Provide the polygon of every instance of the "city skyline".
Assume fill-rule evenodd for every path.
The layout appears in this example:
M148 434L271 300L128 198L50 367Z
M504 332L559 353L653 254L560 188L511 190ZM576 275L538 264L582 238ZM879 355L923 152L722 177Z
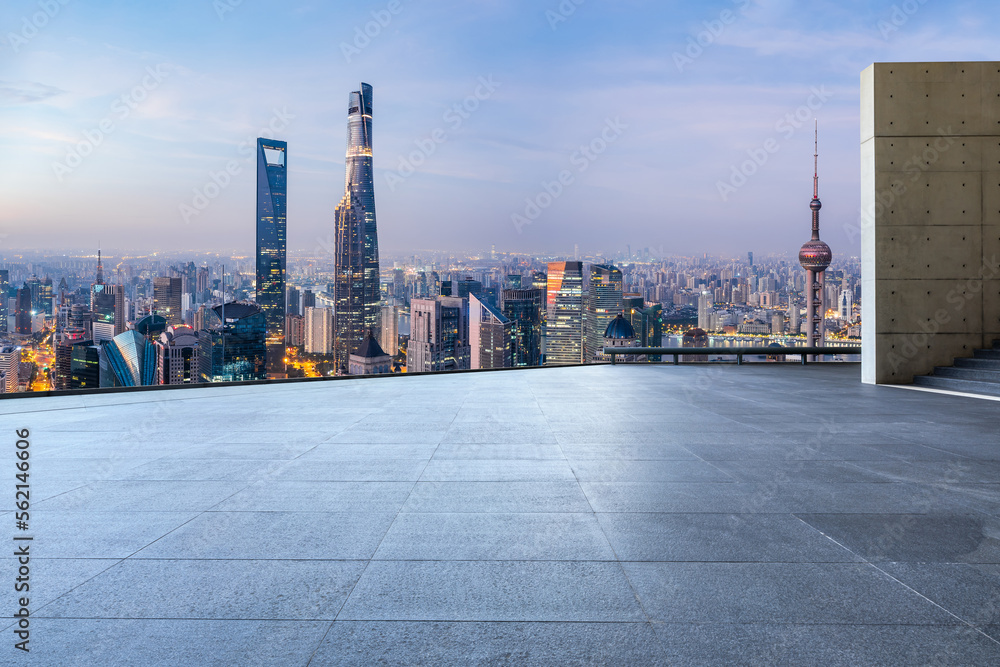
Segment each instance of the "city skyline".
M995 21L983 2L955 8L916 3L911 13L893 3L821 5L806 18L789 2L718 2L693 7L662 3L609 7L596 3L537 5L519 2L417 5L402 0L342 9L303 6L284 11L238 3L189 3L111 15L103 3L64 6L37 31L22 27L38 9L36 3L12 2L0 14L13 29L2 36L9 57L0 68L4 159L19 161L0 191L11 204L1 215L4 248L38 248L56 233L63 243L81 248L94 235L140 249L158 225L182 230L171 243L190 248L185 230L196 231L206 247L252 248L246 195L253 190L253 142L260 131L300 147L290 175L294 198L289 248L323 247L337 193L340 91L362 78L379 86L382 112L375 170L385 251L396 253L417 245L455 250L495 244L521 252L597 246L609 218L616 218L624 241L690 254L783 246L799 222L800 156L808 153L808 125L819 115L830 147L826 181L828 240L838 252L855 253L858 241L857 72L873 60L989 58ZM286 55L258 47L258 40L277 28L294 35ZM828 26L818 49L809 36L813 21ZM169 42L149 28L184 24ZM540 209L529 224L515 225L511 217L532 218L531 201ZM110 213L101 203L113 198L121 203Z

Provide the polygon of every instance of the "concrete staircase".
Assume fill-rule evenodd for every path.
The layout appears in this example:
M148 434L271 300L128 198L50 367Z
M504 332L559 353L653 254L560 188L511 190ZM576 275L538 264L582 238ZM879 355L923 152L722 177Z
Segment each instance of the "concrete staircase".
M953 367L935 367L933 374L926 376L916 376L913 385L961 392L1000 396L1000 341L994 341L992 349L975 350L972 358L956 358Z

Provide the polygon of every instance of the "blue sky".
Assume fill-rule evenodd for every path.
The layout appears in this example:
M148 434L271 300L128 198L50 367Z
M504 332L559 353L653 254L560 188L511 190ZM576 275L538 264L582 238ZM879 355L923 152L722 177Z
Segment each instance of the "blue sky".
M808 237L814 115L819 121L823 237L839 255L855 254L859 196L859 73L873 61L998 60L1000 17L994 2L725 0L695 3L658 0L407 0L343 3L200 0L155 3L72 0L6 0L0 8L0 227L7 248L103 247L253 251L255 174L244 143L265 133L289 143L288 241L291 248L312 249L332 237L333 210L343 191L347 98L361 80L373 84L377 213L382 251L503 249L557 253L612 251L628 243L668 253L793 252ZM733 178L733 167L753 174Z

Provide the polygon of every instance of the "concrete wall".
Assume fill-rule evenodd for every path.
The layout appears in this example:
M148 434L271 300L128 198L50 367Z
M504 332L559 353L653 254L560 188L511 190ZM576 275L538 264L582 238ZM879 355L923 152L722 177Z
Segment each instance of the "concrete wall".
M935 365L950 365L955 357L966 356L1000 338L1000 63L974 62L966 63L876 63L861 74L862 335L863 339L862 374L865 383L911 383L914 375L928 374Z

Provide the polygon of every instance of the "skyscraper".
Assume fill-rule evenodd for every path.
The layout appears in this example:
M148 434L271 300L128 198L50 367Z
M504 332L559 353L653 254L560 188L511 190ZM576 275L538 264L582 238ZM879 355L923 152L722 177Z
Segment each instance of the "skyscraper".
M582 362L583 351L582 342L582 327L583 313L582 290L583 284L582 263L578 261L549 262L547 278L545 365L578 364Z
M470 369L490 369L511 367L511 340L512 322L505 316L483 296L478 294L469 294L469 336L471 356Z
M802 246L799 253L799 260L806 273L806 284L805 294L807 310L806 321L806 346L822 346L825 340L824 329L824 272L832 261L832 251L826 243L819 239L819 212L822 206L818 196L818 129L817 127L814 160L814 194L810 204L812 215L812 238Z
M8 306L10 285L9 284L9 270L0 270L0 334L7 333L8 329Z
M594 264L590 269L589 288L587 300L586 325L584 344L585 352L585 362L592 363L604 347L604 334L608 325L622 310L623 277L619 269L611 265Z
M15 323L14 332L21 335L30 335L32 332L32 308L31 289L26 283L23 288L18 289L16 293L15 306Z
M503 313L512 322L511 337L512 366L539 366L541 355L543 290L531 289L509 289L502 292Z
M304 345L306 354L319 354L326 355L332 353L333 343L333 316L330 308L306 308L304 318Z
M335 241L335 308L336 354L338 366L346 369L347 356L359 348L367 331L371 330L378 338L380 289L379 278L379 258L374 191L372 140L372 86L362 83L359 91L352 92L349 98L345 188L345 193L335 211L336 230Z
M256 302L266 318L267 376L272 377L285 377L284 354L286 247L287 142L257 138L257 210L256 243Z
M182 289L182 279L170 277L155 277L153 281L154 305L155 313L165 318L168 325L178 325L182 323L181 303Z
M449 296L440 296L433 299L413 299L411 303L411 333L407 348L407 372L431 372L469 369L470 359L468 312L468 303L461 298Z
M393 305L383 305L381 308L381 331L380 348L387 354L394 356L398 351L398 322L399 308Z
M199 368L203 382L245 381L266 379L266 321L258 305L238 302L230 302L210 309L214 314L210 315L212 321L207 328L199 332Z

